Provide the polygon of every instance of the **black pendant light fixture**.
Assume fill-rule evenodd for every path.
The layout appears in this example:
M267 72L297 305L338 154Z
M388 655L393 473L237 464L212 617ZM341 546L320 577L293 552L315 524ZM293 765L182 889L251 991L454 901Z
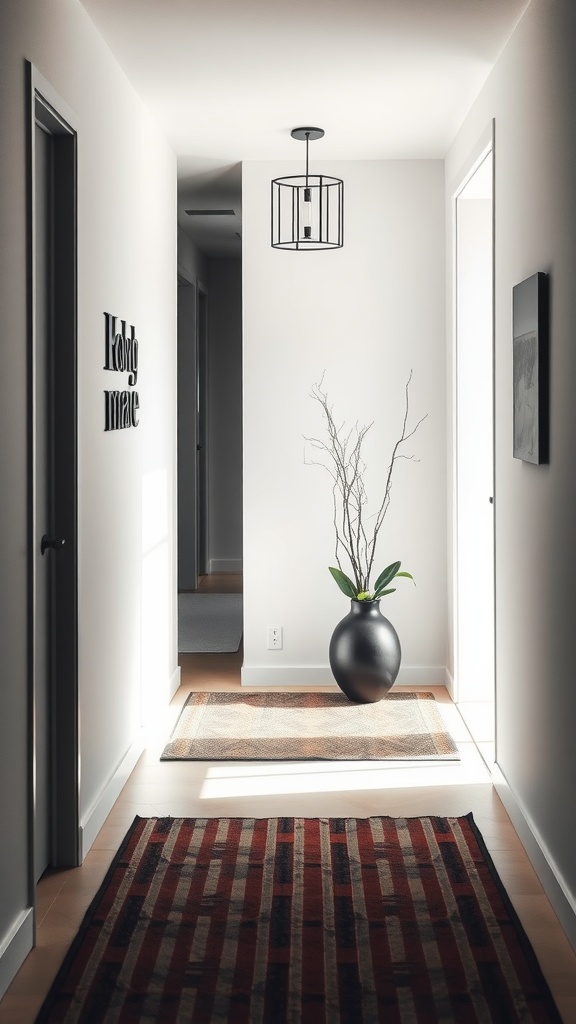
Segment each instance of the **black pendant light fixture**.
M306 165L305 174L282 177L272 180L272 209L271 243L274 248L302 251L339 248L343 246L343 180L326 175L309 173L309 142L322 138L325 133L321 128L304 127L292 129L291 136L306 143Z

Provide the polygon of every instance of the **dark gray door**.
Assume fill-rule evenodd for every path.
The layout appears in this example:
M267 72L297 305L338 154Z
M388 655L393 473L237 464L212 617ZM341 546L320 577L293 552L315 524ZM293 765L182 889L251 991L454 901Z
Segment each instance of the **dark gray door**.
M51 291L50 285L51 247L51 195L52 181L51 138L36 124L35 131L35 213L36 217L35 260L35 316L36 348L35 383L35 500L36 544L40 549L41 537L52 533L50 506L51 455L50 420L50 379ZM34 586L34 661L35 818L34 879L38 880L52 859L51 838L52 801L51 684L50 604L52 553L50 549L35 559L36 567Z
M36 882L48 865L71 866L80 863L77 650L77 617L78 589L77 546L76 197L76 134L69 109L63 117L59 106L66 107L41 75L29 64L31 107L31 273L30 482L30 590L31 652L30 695L32 712L31 761L31 811L34 839L31 848L31 875Z

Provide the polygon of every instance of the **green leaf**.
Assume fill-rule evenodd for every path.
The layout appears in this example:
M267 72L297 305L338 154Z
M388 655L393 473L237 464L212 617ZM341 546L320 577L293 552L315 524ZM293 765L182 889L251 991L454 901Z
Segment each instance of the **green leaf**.
M329 570L342 592L347 596L353 599L356 598L356 588L352 581L339 569L334 567L329 567Z
M405 577L411 579L414 583L414 577L409 572L401 571L403 572L399 572L395 575L398 577Z
M384 590L375 592L374 596L374 600L379 600L381 597L391 593L395 592L396 588L390 588Z
M401 564L400 560L391 564L385 568L376 581L374 588L375 592L381 588L386 586L397 574Z

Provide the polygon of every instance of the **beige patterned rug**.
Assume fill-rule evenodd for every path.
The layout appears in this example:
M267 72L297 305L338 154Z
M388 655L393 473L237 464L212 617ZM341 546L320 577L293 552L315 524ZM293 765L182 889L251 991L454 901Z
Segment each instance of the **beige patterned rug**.
M342 693L240 693L236 692L192 693L183 708L171 738L162 755L161 760L404 760L459 759L457 747L445 726L432 693L392 692L378 703L353 704Z

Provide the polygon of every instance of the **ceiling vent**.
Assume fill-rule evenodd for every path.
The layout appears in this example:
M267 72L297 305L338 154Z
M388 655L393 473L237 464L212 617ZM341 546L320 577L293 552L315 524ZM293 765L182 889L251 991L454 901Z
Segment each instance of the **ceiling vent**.
M184 212L189 216L234 216L236 212L232 209L189 209Z

